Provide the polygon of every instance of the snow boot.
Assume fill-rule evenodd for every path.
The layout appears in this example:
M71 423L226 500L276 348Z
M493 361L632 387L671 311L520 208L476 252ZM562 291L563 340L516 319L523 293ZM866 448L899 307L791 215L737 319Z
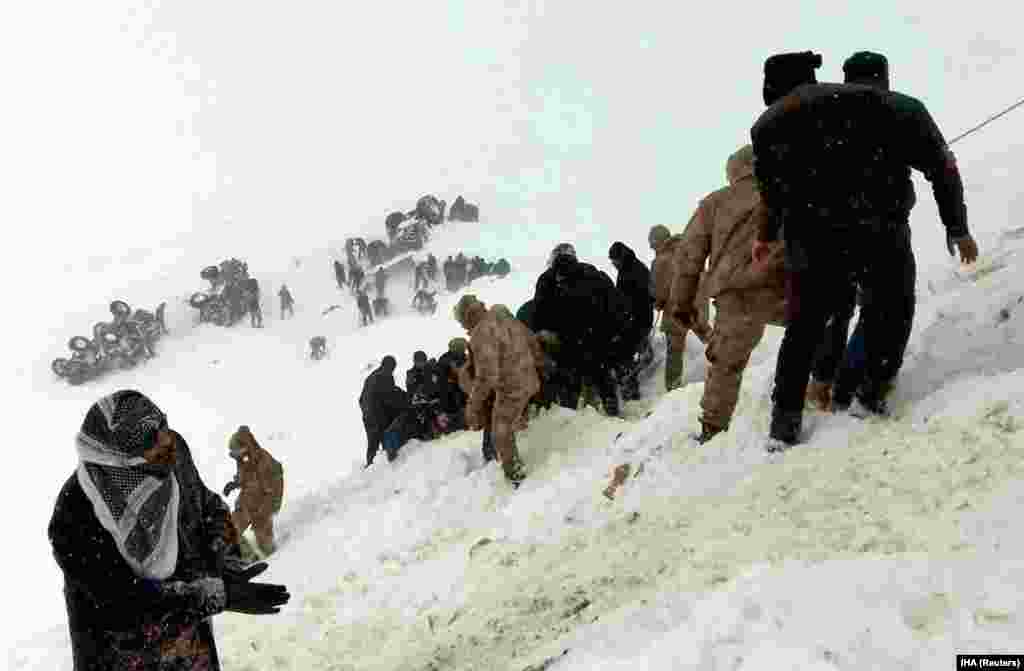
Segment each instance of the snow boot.
M786 412L773 407L768 443L765 448L770 452L781 451L793 446L797 443L802 424L802 411Z
M864 419L873 416L886 418L890 416L888 405L884 398L875 400L864 398L859 396L853 400L848 408L849 414L860 419Z
M603 495L610 500L613 500L617 489L622 485L629 476L631 472L631 465L627 462L616 467L613 472L613 476L610 483L603 492Z
M701 422L701 433L695 438L699 445L703 445L705 444L718 434L727 430L726 428L717 427L702 421Z
M520 458L515 457L508 462L501 464L506 480L512 485L513 489L518 489L526 476L525 469L523 464Z

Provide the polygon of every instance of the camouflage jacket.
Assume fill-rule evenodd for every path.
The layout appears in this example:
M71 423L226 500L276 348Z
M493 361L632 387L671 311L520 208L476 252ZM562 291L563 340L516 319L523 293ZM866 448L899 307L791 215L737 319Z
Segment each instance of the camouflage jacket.
M537 370L540 362L535 361L535 352L541 347L533 335L519 320L503 318L492 307L470 333L470 344L472 356L472 380L466 415L481 413L491 395L497 393L500 398L504 396L527 399L536 394L540 387Z
M245 457L236 461L237 469L235 480L239 484L240 492L236 504L238 508L246 510L255 515L278 513L282 505L284 481L282 465L268 452L262 448L251 434L234 433L229 442L229 449L238 447L245 451Z
M683 305L692 305L729 291L755 291L764 296L755 303L761 307L766 321L782 323L784 311L784 255L781 243L776 243L767 268L763 270L754 269L751 260L752 244L758 234L760 221L767 216L767 209L762 203L749 166L745 174L733 184L712 193L702 200L676 247L674 258L674 275L669 302L673 312Z

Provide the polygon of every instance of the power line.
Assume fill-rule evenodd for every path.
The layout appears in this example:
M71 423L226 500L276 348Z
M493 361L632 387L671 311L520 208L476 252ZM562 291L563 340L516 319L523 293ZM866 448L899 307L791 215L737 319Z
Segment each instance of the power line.
M947 145L951 145L963 138L980 129L997 119L1005 115L1020 106L1024 105L1024 98L1023 98L1002 111L990 117L981 123L959 135L948 142Z

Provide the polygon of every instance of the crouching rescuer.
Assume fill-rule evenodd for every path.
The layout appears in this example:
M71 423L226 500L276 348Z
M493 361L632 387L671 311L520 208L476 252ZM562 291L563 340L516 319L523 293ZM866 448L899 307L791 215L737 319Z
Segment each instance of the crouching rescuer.
M283 467L274 457L257 443L248 426L242 424L229 440L229 454L237 462L237 472L235 478L224 486L223 495L228 496L234 489L240 489L232 518L240 541L246 530L251 526L254 532L258 554L264 559L275 551L273 518L281 509L283 497Z
M500 310L489 309L472 294L463 296L455 307L454 314L456 319L470 335L468 368L474 372L468 382L469 390L466 412L466 425L472 429L483 429L492 439L494 452L500 461L506 478L514 487L518 487L526 475L516 447L515 431L522 423L527 404L540 388L534 351L538 346L531 332L518 320L504 316Z

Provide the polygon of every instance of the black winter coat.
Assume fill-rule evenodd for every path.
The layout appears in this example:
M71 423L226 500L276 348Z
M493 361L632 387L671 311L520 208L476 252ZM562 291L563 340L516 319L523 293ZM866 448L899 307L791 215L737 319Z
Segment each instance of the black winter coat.
M554 268L547 269L537 281L534 302L534 331L548 330L558 334L561 344L557 359L560 365L573 367L589 359L602 359L610 363L618 357L619 342L630 333L632 326L629 301L615 286L608 274L587 263L576 262L563 288L557 287Z
M435 365L427 364L421 368L413 367L407 371L406 380L406 390L410 396L418 394L427 399L437 398L438 394L438 389L440 384L439 375Z
M364 383L363 389L359 398L359 402L365 422L382 429L396 417L395 406L400 400L395 390L405 394L395 383L393 371L386 371L382 368L378 368L369 375Z
M962 181L955 160L933 119L919 99L859 84L821 84L802 85L764 111L750 131L756 157L755 173L764 202L772 211L770 239L785 225L787 248L794 236L819 242L824 247L836 247L835 234L859 235L867 222L900 220L912 204L913 192L908 186L910 168L919 170L931 183L941 219L950 237L961 237L968 233ZM811 124L819 130L814 133L805 133Z
M221 498L205 486L193 462L187 445L181 436L175 432L177 460L174 470L180 489L178 526L179 554L176 569L168 579L161 581L138 577L123 559L110 533L103 528L75 474L67 480L58 496L48 530L53 554L64 575L65 592L75 671L101 671L132 668L156 671L187 671L208 658L211 671L220 669L209 617L223 610L224 601L215 599L196 580L222 577L224 555L229 549L223 535L231 522L229 510ZM178 656L160 657L173 647L189 649Z
M440 411L449 414L458 414L465 408L468 398L457 382L450 380L454 375L454 371L466 363L466 356L449 351L440 356L435 367L438 379L438 397L440 401Z
M536 332L538 330L533 327L535 308L535 301L532 299L522 305L518 310L515 316L517 320L521 321L525 325L532 331Z
M653 326L654 318L654 298L651 292L651 273L645 264L638 260L633 250L624 244L624 257L617 275L616 288L629 300L635 333L641 336L647 334Z

